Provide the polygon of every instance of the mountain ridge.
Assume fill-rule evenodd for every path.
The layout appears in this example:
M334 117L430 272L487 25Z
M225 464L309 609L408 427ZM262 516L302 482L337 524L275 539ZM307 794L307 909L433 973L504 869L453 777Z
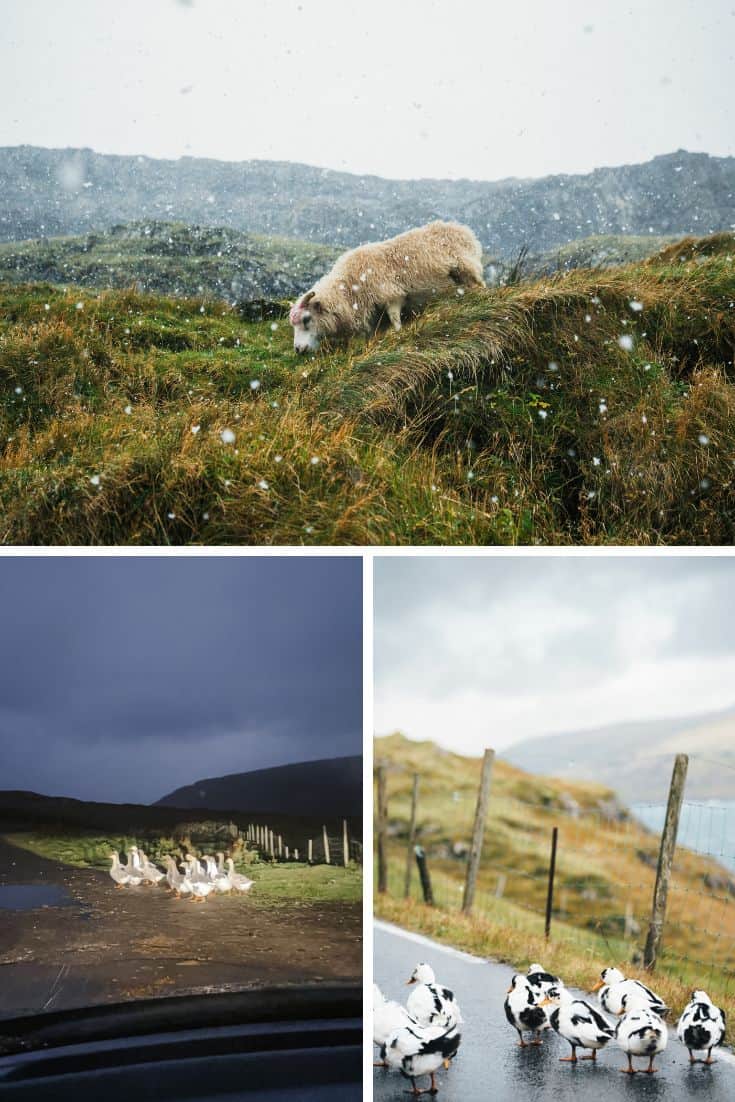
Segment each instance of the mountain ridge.
M555 776L559 779L594 780L615 789L627 803L662 802L666 800L671 766L676 753L687 753L691 757L686 789L686 799L735 799L735 706L713 712L681 718L626 722L522 740L502 752L502 759L534 774ZM713 753L720 760L713 760L703 755Z
M98 153L88 149L50 149L32 146L0 147L0 183L6 204L0 219L0 241L82 233L149 218L220 225L253 233L281 235L344 248L390 235L435 218L456 218L470 225L490 252L507 257L526 243L535 252L547 251L589 234L703 234L731 228L735 185L735 158L683 151L661 154L642 164L598 167L588 174L560 174L532 179L511 177L496 181L424 179L399 181L279 161L224 161L188 157L175 160Z

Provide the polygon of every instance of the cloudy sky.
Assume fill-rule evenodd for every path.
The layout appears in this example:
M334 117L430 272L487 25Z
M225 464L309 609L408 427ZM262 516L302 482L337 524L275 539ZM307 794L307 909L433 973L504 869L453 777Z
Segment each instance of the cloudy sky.
M298 761L362 753L361 561L353 557L37 558L0 559L0 787L107 801L151 802L181 785L207 777Z
M568 0L560 5L533 0L479 4L474 0L370 0L370 4L330 0L160 0L3 0L0 46L0 145L88 146L102 152L171 157L190 155L228 159L280 159L397 177L433 176L489 179L587 171L601 165L637 162L680 148L722 155L735 153L732 115L735 8L731 0L643 0L623 5L614 0Z
M375 728L378 735L400 730L410 737L431 740L465 754L480 754L486 745L501 750L525 737L593 728L625 721L702 714L735 705L735 561L730 558L675 557L454 557L448 554L435 558L377 558L375 580Z

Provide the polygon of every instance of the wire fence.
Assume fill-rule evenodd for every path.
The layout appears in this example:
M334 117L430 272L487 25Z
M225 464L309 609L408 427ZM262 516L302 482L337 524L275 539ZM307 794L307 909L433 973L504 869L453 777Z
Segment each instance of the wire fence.
M661 845L673 759L669 756L656 761L656 799L624 806L608 791L594 786L534 778L532 800L528 777L498 778L492 782L472 904L472 914L542 934L546 927L552 831L558 829L558 849L549 912L555 942L567 941L613 960L642 964L653 915L654 892L661 873ZM691 754L688 767L657 960L657 967L695 985L709 983L716 977L720 990L735 987L735 763ZM410 898L424 899L420 882L407 856L416 842L426 855L435 905L449 911L462 911L471 863L471 839L478 798L477 782L453 787L451 773L442 782L433 773L424 786L419 775L414 839L409 837L413 775L387 763L386 804L383 827L387 857L386 891L397 898L405 894L408 870ZM687 792L733 792L733 798L687 799Z
M277 862L307 862L311 864L332 864L347 867L353 863L362 865L362 844L351 836L347 820L343 820L339 835L325 824L311 835L289 837L265 823L249 823L245 832L245 837L249 848L258 852L261 858Z

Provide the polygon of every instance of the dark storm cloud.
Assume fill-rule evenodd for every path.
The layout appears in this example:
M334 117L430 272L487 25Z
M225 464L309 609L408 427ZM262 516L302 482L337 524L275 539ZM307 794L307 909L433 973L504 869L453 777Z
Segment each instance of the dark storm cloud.
M201 777L326 756L361 752L361 561L352 557L144 558L14 558L0 562L0 757L2 786L91 798L145 802Z

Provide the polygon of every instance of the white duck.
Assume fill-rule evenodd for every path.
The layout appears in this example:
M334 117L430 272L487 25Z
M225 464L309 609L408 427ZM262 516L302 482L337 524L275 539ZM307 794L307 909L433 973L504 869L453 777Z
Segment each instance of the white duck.
M572 1051L571 1056L560 1058L562 1062L576 1063L579 1059L596 1061L597 1051L605 1046L613 1037L614 1029L599 1012L585 1001L577 998L564 987L550 987L546 997L539 1002L542 1008L548 1005L554 1007L549 1013L549 1021L553 1029L570 1044ZM576 1048L589 1049L592 1054L578 1058Z
M520 974L515 974L507 991L504 1007L507 1020L519 1034L519 1047L528 1047L523 1038L523 1031L534 1032L534 1040L529 1043L535 1045L543 1044L540 1035L541 1031L549 1028L549 1021L545 1010L540 1004L543 995L535 991L530 984L527 977Z
M448 1029L462 1022L462 1018L459 1006L451 990L436 983L434 972L430 965L422 962L416 966L407 983L420 985L411 994L407 1001L407 1011L419 1024L437 1026Z
M601 1005L609 1014L622 1015L635 1004L647 1006L664 1018L669 1010L664 1001L642 982L634 979L628 979L616 968L606 968L602 972L599 980L592 989L592 993L597 992Z
M373 983L373 1039L380 1052L380 1061L375 1063L374 1066L388 1067L385 1057L385 1046L388 1039L395 1031L403 1026L414 1023L406 1008L396 1001L386 999L378 985Z
M249 891L252 887L254 882L244 875L234 872L234 860L230 857L225 862L228 870L227 874L233 889L243 893Z
M620 1070L627 1074L634 1074L639 1070L652 1074L657 1070L653 1065L654 1057L666 1048L668 1040L668 1029L661 1016L651 1009L644 997L631 995L628 999L628 1010L616 1025L615 1038L618 1044L628 1056L628 1066ZM632 1063L632 1056L649 1056L649 1065L642 1069L635 1069Z
M564 987L563 981L559 978L546 971L540 963L532 963L529 967L526 975L527 981L538 995L545 996L551 987Z
M119 855L116 851L110 852L111 864L109 874L115 883L116 888L122 888L132 882L126 868L120 864Z
M461 1038L456 1025L449 1029L433 1026L423 1026L415 1021L397 1029L390 1035L385 1044L385 1058L388 1066L401 1071L403 1075L411 1080L412 1088L410 1093L416 1096L426 1093L437 1094L435 1073L443 1065L448 1068L452 1059L456 1056ZM421 1090L416 1086L416 1078L430 1075L430 1086Z
M712 1064L712 1049L720 1045L724 1039L726 1030L726 1018L724 1012L713 1004L707 993L702 990L694 991L677 1024L677 1037L688 1048L690 1064L695 1064L694 1051L707 1051L707 1059L700 1062L707 1064Z

